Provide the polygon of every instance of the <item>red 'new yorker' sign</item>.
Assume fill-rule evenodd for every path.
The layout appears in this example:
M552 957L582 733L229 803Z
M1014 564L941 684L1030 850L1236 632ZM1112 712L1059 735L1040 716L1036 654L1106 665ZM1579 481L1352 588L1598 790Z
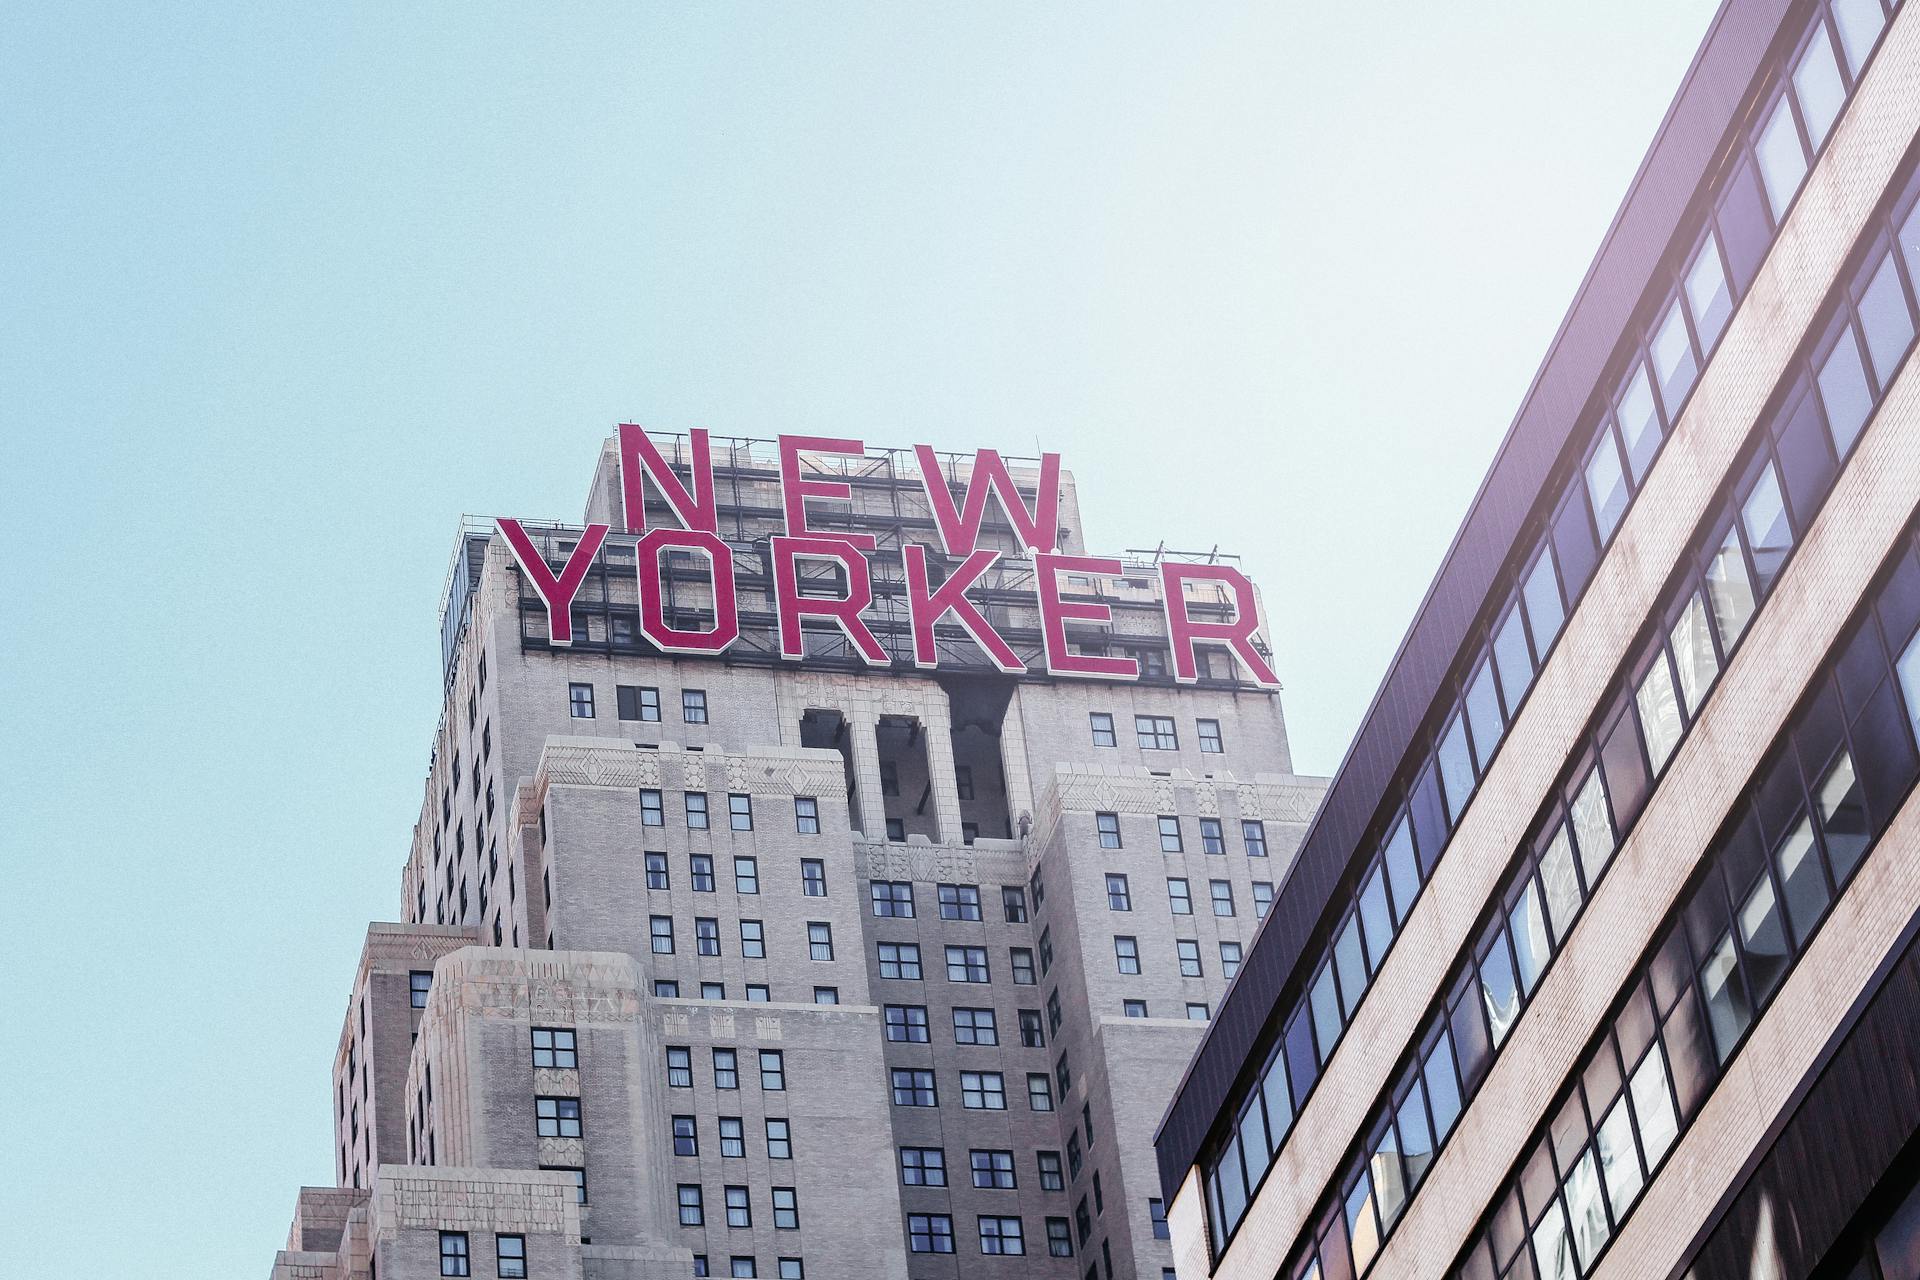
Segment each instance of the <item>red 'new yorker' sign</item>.
M1001 551L977 545L988 499L994 496L1032 561L1047 675L1130 681L1141 673L1134 658L1071 652L1065 634L1068 621L1106 623L1112 614L1106 603L1062 598L1061 575L1120 576L1123 566L1118 559L1058 553L1059 454L1042 454L1035 499L1029 508L996 450L978 450L962 501L957 506L931 446L915 445L921 476L944 554L959 561L940 585L931 585L925 546L909 543L902 551L915 666L932 670L938 665L934 626L946 618L966 631L996 668L1011 675L1028 669L967 593L1002 557ZM652 440L636 425L619 426L620 478L627 520L644 519L646 485L651 483L679 526L638 527L637 566L641 634L665 653L712 656L724 653L740 636L731 549L721 537L708 432L690 431L689 475L684 483ZM801 472L801 452L863 456L859 440L784 435L777 438L785 533L769 539L781 658L804 660L803 621L836 625L868 665L889 666L891 658L862 617L874 597L867 556L876 548L872 534L809 527L807 500L850 500L850 484ZM1174 678L1188 684L1199 678L1198 644L1220 645L1232 651L1258 685L1278 688L1278 678L1251 641L1260 626L1256 596L1248 577L1227 564L1163 561L1158 566ZM572 644L571 604L612 526L589 523L557 576L518 521L501 518L497 523L527 581L546 604L551 644ZM661 556L671 549L703 558L711 578L715 615L711 629L695 631L672 627L665 616L660 574ZM1218 622L1189 616L1186 585L1216 583L1233 603L1232 619ZM801 562L835 563L844 569L847 593L833 598L800 593Z

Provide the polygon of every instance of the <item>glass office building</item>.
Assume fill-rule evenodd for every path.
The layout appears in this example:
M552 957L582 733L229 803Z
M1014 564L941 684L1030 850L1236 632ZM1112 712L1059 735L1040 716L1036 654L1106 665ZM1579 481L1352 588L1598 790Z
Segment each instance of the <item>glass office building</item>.
M1920 388L1908 361L1920 319L1920 17L1884 0L1728 0L1713 23L1455 540L1155 1141L1180 1276L1258 1280L1354 1280L1358 1277L1916 1277L1920 1268L1920 800Z

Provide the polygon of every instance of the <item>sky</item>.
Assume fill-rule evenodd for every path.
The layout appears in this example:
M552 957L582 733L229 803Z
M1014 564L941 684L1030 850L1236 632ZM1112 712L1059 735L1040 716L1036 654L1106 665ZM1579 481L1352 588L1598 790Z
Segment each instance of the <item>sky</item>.
M1263 590L1298 770L1336 768L1714 14L1710 0L1427 4L509 5L97 5L49 0L0 10L0 533L9 552L0 615L0 1151L0 1257L34 1256L37 1277L264 1275L302 1184L330 1184L329 1070L366 921L400 917L400 880L439 708L437 602L462 512L578 520L600 440L617 421L758 437L803 433L1065 456L1095 549L1168 546L1236 551Z

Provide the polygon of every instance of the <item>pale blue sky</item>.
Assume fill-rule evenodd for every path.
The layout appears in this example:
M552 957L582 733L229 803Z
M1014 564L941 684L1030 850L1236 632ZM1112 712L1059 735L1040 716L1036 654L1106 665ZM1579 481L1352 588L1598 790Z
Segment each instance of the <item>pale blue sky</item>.
M264 1275L301 1183L329 1183L328 1070L365 921L391 918L438 707L436 600L461 512L577 518L599 440L616 420L768 437L782 430L1066 455L1096 547L1218 545L1241 553L1264 590L1300 768L1334 768L1712 16L1710 0L1427 4L569 8L432 5L91 5L47 0L0 13L0 516L11 560L0 620L0 733L6 910L0 945L0 1258L36 1257L35 1276Z

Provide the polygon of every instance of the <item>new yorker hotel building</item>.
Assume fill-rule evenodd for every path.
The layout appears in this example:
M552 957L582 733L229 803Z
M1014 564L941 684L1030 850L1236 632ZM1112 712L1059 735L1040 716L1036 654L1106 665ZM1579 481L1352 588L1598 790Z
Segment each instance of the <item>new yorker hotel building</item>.
M1324 783L1294 775L1252 585L1221 556L1088 555L1073 485L1054 456L1022 463L786 437L777 442L658 436L625 426L604 445L582 525L492 522L462 530L443 606L445 704L402 882L402 921L369 927L332 1069L336 1187L303 1189L275 1280L410 1280L418 1276L661 1277L1163 1277L1173 1266L1150 1135L1289 865Z
M1876 0L1728 0L1713 24L1244 964L1156 1138L1180 1276L1227 1280L1439 1276L1457 1280L1920 1275L1920 949L1914 945L1920 898L1920 639L1920 379L1912 362L1920 271L1920 13Z

